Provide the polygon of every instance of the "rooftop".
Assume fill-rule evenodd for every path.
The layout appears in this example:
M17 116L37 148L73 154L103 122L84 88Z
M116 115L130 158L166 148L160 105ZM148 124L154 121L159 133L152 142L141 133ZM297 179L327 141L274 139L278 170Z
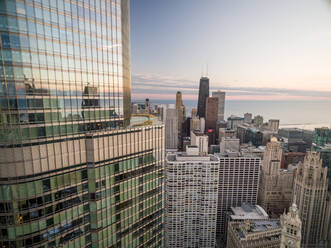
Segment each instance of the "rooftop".
M248 231L248 233L262 232L274 229L280 229L281 227L280 221L278 220L256 220L250 222L250 228Z
M275 219L273 220L254 220L238 222L232 222L231 226L232 225L240 240L249 242L250 241L259 241L266 240L279 239L281 234L281 226L280 221L279 219Z
M214 155L220 158L232 157L239 158L260 158L260 156L256 155L258 154L250 151L244 152L246 151L235 151L230 149L226 149L225 152L219 153L215 153Z
M206 135L202 132L197 130L193 130L195 131L191 131L197 136L208 136Z
M263 208L258 205L254 205L247 203L243 203L242 206L238 207L231 207L230 216L232 220L238 220L251 219L249 220L258 219L267 219L270 217L269 216L265 211Z
M130 126L131 127L136 127L150 125L159 125L163 123L155 116L150 114L133 114L135 115L131 115Z
M232 115L229 117L228 116L228 120L244 120L244 118L242 117L240 117Z
M216 156L208 154L200 154L196 155L188 154L185 152L176 152L174 153L168 153L166 156L166 160L170 162L183 162L192 161L197 162L201 161L202 162L214 161L215 162L219 160Z

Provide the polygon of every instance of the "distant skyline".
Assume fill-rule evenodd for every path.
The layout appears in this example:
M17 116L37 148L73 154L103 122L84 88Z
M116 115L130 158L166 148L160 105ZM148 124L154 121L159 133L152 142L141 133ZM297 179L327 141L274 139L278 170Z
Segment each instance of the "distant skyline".
M178 89L183 92L183 99L198 99L199 79L202 74L207 75L206 68L207 63L211 90L225 90L227 94L227 100L331 100L331 0L280 0L276 1L254 0L247 1L243 0L131 0L131 25L132 99L141 99L148 97L152 99L175 99L175 94Z

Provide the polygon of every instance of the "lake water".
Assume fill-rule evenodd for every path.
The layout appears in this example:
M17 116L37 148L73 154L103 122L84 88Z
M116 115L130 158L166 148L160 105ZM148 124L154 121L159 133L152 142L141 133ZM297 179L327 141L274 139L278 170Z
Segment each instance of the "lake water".
M331 101L241 101L227 100L225 106L225 114L226 118L231 115L243 116L244 113L248 112L253 114L253 116L258 114L263 116L265 121L269 119L280 119L280 127L295 127L312 130L317 127L331 127ZM187 112L190 116L191 109L197 107L197 101L189 100L184 100L183 102L187 109ZM164 100L150 100L152 104L160 103L161 104L174 104L176 101Z

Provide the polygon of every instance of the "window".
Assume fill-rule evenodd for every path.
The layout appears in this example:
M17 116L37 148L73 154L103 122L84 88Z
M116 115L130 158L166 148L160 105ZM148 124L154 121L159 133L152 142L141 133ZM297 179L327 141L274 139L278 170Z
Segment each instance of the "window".
M46 192L51 190L51 188L50 179L45 179L47 180L43 180L43 191Z

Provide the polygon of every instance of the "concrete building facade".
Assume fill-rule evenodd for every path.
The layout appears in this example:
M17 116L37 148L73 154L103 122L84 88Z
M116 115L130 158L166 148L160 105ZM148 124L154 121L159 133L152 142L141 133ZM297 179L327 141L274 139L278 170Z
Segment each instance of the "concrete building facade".
M220 143L220 153L225 153L230 150L230 151L239 152L240 148L240 140L237 138L223 137Z
M219 160L216 156L210 155L201 156L197 147L192 146L188 148L186 153L168 153L166 158L165 177L165 197L166 201L165 208L166 215L165 220L166 224L165 235L165 247L170 248L187 248L195 247L214 248L216 239L217 198L218 180Z
M286 215L285 213L280 217L281 227L282 225L281 243L280 248L300 248L301 246L301 233L302 223L300 219L299 212L297 205L294 202Z
M261 115L257 115L256 117L255 115L253 122L256 127L262 127L263 123L263 117Z
M216 97L208 97L206 100L206 119L205 117L206 123L206 131L208 131L210 129L216 132L216 127L218 115L218 100L220 100Z
M276 220L248 220L241 222L229 222L228 228L227 245L226 247L233 248L280 248L281 232L281 226L279 220L275 219Z
M191 131L191 145L196 146L199 148L199 153L204 154L208 154L208 136L201 132L197 131Z
M302 241L301 243L302 247L325 247L321 245L326 242L325 231L328 227L324 220L327 219L327 193L328 187L327 168L322 166L322 161L318 152L308 152L303 163L301 161L298 165L298 168L294 182L294 200L298 207L301 221L302 221Z
M196 117L192 117L190 120L190 129L191 131L195 131L195 130L199 131L201 130L200 123L200 119Z
M228 121L227 123L227 127L228 129L232 129L236 130L238 125L240 125L244 123L244 118L236 116L232 116L234 115L230 116L227 120Z
M236 136L236 131L232 129L223 128L219 128L219 135L218 137L220 142L222 139L222 137L226 137L235 138Z
M185 119L185 108L183 104L182 97L182 93L179 91L177 91L176 96L176 101L177 119L177 123L178 133L177 131L178 137L178 144L180 148L182 146L182 142L183 130L182 126Z
M252 122L252 113L245 113L244 116L244 123L251 124Z
M178 147L178 111L175 109L173 104L170 104L166 111L165 131L165 135L166 149L177 149Z
M279 120L274 119L270 119L268 122L268 128L269 130L274 132L277 133L279 128Z
M272 138L271 142L268 143L265 149L264 154L261 170L260 185L259 189L258 204L262 206L269 214L279 216L284 210L289 208L292 200L293 182L294 176L293 171L285 170L281 169L282 149L279 143L276 138Z
M216 231L219 239L225 239L226 212L232 207L240 206L244 203L248 203L253 205L257 205L257 197L258 193L261 159L253 156L242 156L237 152L229 152L222 154L214 154L220 158L219 173L218 200L217 219L217 227Z

